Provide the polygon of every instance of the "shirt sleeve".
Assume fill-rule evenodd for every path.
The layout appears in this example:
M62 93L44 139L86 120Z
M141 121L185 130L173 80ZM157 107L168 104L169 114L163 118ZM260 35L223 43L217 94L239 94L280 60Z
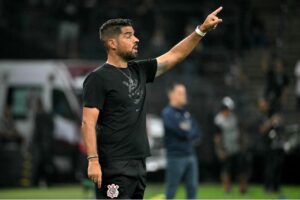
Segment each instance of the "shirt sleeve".
M155 59L148 59L144 60L136 61L140 68L141 67L144 72L146 76L146 83L152 82L154 81L157 69L157 60Z
M102 78L94 72L90 73L83 83L83 105L84 107L97 108L102 111L105 100L106 92L104 82Z

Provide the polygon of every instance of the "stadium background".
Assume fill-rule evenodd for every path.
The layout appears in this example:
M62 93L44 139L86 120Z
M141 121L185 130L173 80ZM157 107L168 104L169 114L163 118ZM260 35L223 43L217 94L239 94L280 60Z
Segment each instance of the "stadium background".
M105 50L98 38L98 28L107 19L119 17L130 18L134 21L136 33L140 40L140 58L155 57L166 51L203 21L208 12L220 5L224 7L221 16L224 22L214 31L208 34L194 52L182 63L169 73L157 79L155 83L148 88L148 113L159 116L163 108L167 103L166 88L172 81L179 81L185 83L188 89L189 99L189 108L203 129L203 137L201 142L197 147L197 152L200 163L200 180L202 184L219 182L219 170L220 166L214 152L212 133L213 117L219 108L221 99L225 96L231 96L235 101L237 114L241 122L242 136L246 138L248 151L251 156L251 162L249 166L251 173L250 183L261 184L263 180L263 149L260 139L251 126L251 119L255 119L257 98L262 96L266 86L266 81L264 73L265 68L274 64L274 60L278 58L283 60L285 70L289 77L290 82L288 88L287 102L284 106L283 111L286 126L291 128L296 127L296 135L299 135L300 113L296 108L294 68L300 56L300 40L299 36L300 26L300 2L296 0L232 0L228 1L190 0L112 0L108 1L96 0L77 0L72 1L62 0L0 0L0 39L2 46L0 50L0 59L5 60L16 60L24 62L31 60L62 60L69 63L80 63L84 69L79 73L85 73L89 68L89 62L93 67L105 59ZM286 155L282 172L282 184L300 185L300 146L299 144ZM1 177L0 184L3 188L24 186L17 175L14 181L8 181L7 170L14 170L12 166L23 165L16 159L8 159L9 155L1 153ZM54 184L70 183L75 184L82 180L72 172L67 175L54 178ZM150 182L163 183L163 170L148 175ZM23 167L15 167L14 174ZM294 134L294 140L300 139Z

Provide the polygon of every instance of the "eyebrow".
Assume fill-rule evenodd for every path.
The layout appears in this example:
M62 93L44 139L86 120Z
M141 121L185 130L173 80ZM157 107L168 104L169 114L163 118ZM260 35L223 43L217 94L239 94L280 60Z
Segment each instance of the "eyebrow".
M126 32L122 34L126 35L130 35L129 34L133 35L135 33L133 32Z

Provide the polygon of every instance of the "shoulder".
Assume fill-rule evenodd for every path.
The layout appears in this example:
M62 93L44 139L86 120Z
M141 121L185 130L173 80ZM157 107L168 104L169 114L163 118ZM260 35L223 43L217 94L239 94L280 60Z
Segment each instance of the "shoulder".
M86 84L86 83L91 81L95 82L103 80L110 71L109 66L108 68L105 64L101 66L100 66L88 74L84 81L84 84Z
M173 112L173 109L169 106L167 106L163 109L162 114L164 116L168 115Z
M130 64L134 66L143 67L147 66L146 67L150 65L150 66L153 65L157 65L157 61L156 58L151 58L147 59L144 59L140 60L130 61Z
M214 122L216 125L220 125L221 124L223 120L223 116L219 113L215 116L214 121Z
M96 74L96 75L101 77L102 76L106 74L106 73L110 73L111 71L111 67L109 67L109 65L105 63L105 64L102 65L95 69L92 73Z

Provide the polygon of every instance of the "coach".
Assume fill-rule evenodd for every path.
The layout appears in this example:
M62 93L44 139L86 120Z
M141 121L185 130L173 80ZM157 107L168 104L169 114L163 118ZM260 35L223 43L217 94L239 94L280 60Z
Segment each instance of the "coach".
M187 57L207 32L215 28L222 20L216 16L222 10L222 6L209 15L203 23L197 27L194 32L181 41L170 50L157 58L139 61L132 61L138 56L138 46L139 40L136 36L131 21L126 19L111 19L104 23L100 28L100 38L107 50L107 61L100 67L88 75L83 86L83 100L82 133L87 150L88 168L88 177L97 184L96 197L100 199L107 198L124 198L129 199L134 198L139 199L143 198L146 182L145 178L146 174L145 162L145 158L150 156L149 144L147 139L146 130L146 110L145 106L146 90L146 84L154 81L155 77L159 76L173 67Z

